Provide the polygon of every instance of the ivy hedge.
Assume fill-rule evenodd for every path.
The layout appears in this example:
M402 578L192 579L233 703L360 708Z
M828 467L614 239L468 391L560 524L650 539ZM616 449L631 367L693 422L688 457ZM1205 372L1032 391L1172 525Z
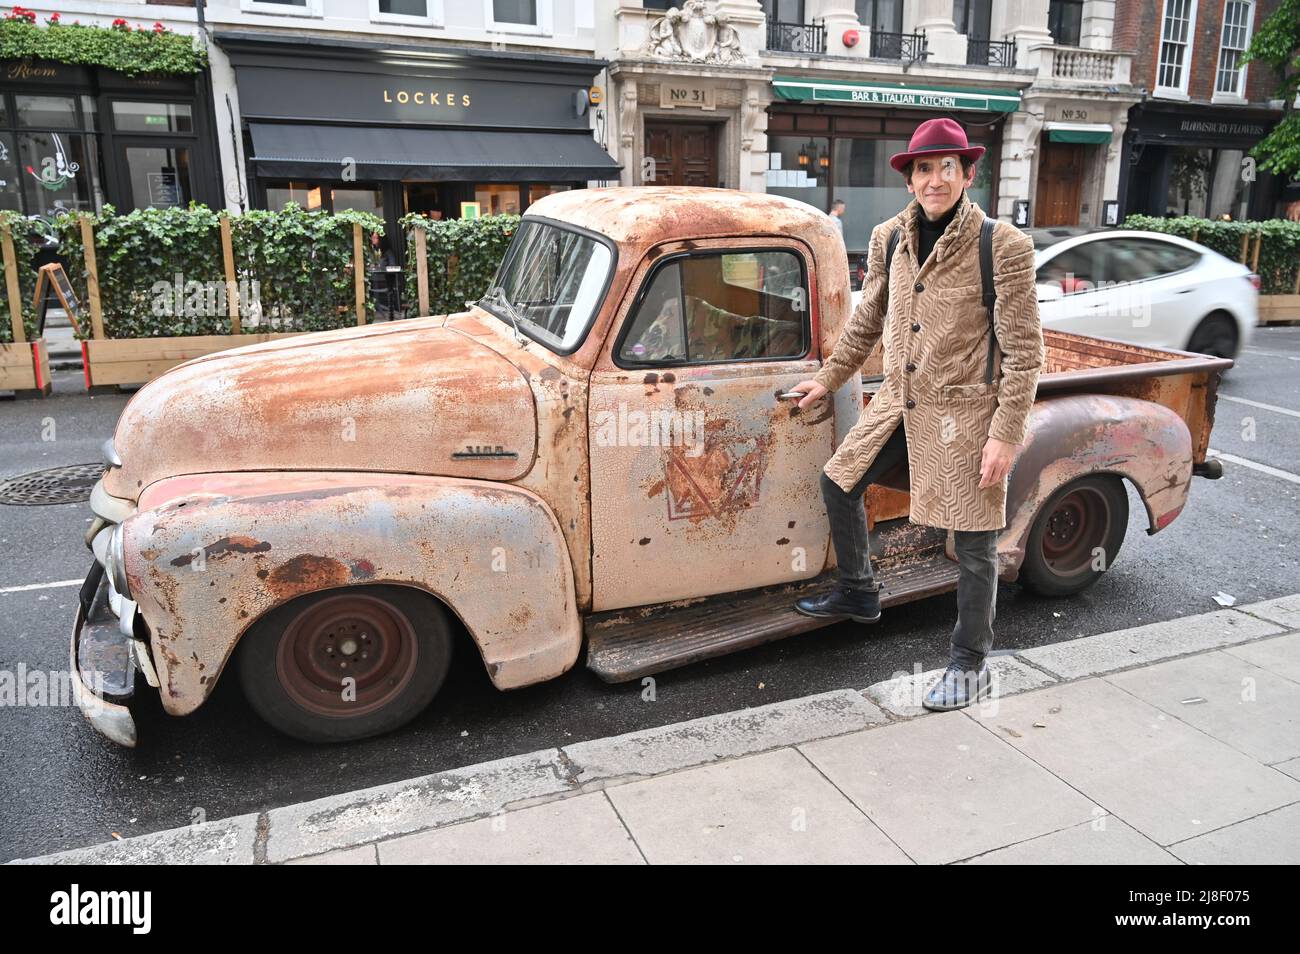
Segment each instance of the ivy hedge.
M218 212L195 202L186 208L142 209L119 215L111 205L92 218L104 333L113 339L230 333ZM371 214L352 210L331 214L290 205L279 211L254 211L231 217L232 249L240 298L241 332L312 331L351 326L356 323L353 265L353 223L360 223L365 234L384 231L383 221ZM86 272L79 217L63 214L57 221L61 252L77 295L86 303ZM83 337L91 334L88 320L82 322ZM367 311L373 317L373 306L367 290Z
M416 314L418 305L417 262L415 234L418 229L426 235L430 314L446 314L465 310L465 302L480 299L487 290L520 222L519 215L484 216L474 219L433 220L418 214L411 214L401 218L400 223L408 238L406 257L403 304L409 314Z
M1247 265L1253 256L1255 235L1263 235L1256 271L1261 277L1261 294L1294 294L1297 272L1300 268L1300 223L1279 219L1260 221L1224 221L1189 216L1166 218L1130 214L1124 221L1123 228L1160 232L1191 239L1234 261L1241 261L1242 235L1249 236Z
M18 212L0 209L0 223L8 227L13 242L18 272L25 337L29 342L37 336L37 317L31 303L38 272L29 266L40 245L42 239L30 220ZM0 274L0 343L9 344L14 342L7 280Z
M208 63L208 53L195 36L171 32L160 23L132 28L126 20L119 18L109 27L78 23L64 24L58 13L50 15L46 26L37 26L35 13L17 6L0 21L0 59L43 59L67 64L105 67L133 76L145 73L174 74L192 74L201 71Z

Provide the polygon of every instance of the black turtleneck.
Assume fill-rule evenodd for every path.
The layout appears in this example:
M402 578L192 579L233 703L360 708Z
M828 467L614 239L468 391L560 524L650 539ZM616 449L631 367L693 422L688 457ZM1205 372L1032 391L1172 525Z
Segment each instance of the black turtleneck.
M954 218L961 204L961 195L949 211L936 221L930 221L925 214L923 209L919 205L916 213L918 226L918 262L923 265L929 256L936 242Z

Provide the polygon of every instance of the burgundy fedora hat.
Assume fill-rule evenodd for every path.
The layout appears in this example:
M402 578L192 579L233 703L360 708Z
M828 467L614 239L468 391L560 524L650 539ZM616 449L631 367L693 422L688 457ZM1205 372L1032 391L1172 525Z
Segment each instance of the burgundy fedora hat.
M908 162L928 153L957 154L976 160L985 153L984 146L970 146L965 133L960 124L949 118L926 120L918 126L911 137L907 151L890 156L890 165L901 173Z

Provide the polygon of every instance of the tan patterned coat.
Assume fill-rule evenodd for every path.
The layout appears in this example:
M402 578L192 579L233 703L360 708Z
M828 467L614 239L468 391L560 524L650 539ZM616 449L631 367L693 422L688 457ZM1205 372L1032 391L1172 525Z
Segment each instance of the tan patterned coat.
M994 283L997 296L994 319L999 349L995 354L993 384L985 384L989 323L982 299L977 237L986 214L963 193L958 211L919 272L917 265L917 201L872 231L862 299L815 379L833 392L857 372L876 343L883 339L884 382L825 467L826 474L847 492L862 477L901 419L907 439L911 487L910 520L915 523L956 530L1002 529L1005 525L1006 482L979 489L981 453L988 436L1022 444L1045 353L1037 304L1032 240L1009 223L997 222L993 236ZM886 300L884 258L889 236L897 225L904 229L894 255Z

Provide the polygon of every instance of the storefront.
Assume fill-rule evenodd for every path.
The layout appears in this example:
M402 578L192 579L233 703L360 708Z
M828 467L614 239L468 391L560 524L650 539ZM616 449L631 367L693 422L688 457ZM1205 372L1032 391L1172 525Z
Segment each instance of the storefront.
M444 219L522 211L545 194L618 178L619 168L593 136L589 114L592 84L604 62L580 57L506 53L472 48L335 43L267 34L219 33L215 37L234 67L242 125L242 147L252 205L278 209L291 200L309 209L360 209L383 217L397 255L403 254L399 218L411 212Z
M137 208L183 206L191 200L219 204L220 191L208 75L128 77L114 71L41 61L11 60L0 63L0 208L46 217L59 211L97 211L107 203L124 212Z
M1124 198L1122 213L1162 216L1190 215L1210 218L1261 219L1272 217L1280 185L1274 176L1257 169L1247 152L1269 132L1281 114L1277 111L1248 107L1213 107L1149 101L1131 108L1125 141L1121 194Z
M866 251L873 227L901 210L912 199L901 176L888 165L889 156L905 150L915 128L923 121L945 115L963 124L970 144L985 146L986 154L978 163L970 197L992 215L997 207L998 171L1005 118L1017 109L1021 95L1014 89L945 88L814 78L778 77L772 81L775 100L769 108L767 192L797 198L827 212L837 198L847 203L843 220L845 244L853 257Z

